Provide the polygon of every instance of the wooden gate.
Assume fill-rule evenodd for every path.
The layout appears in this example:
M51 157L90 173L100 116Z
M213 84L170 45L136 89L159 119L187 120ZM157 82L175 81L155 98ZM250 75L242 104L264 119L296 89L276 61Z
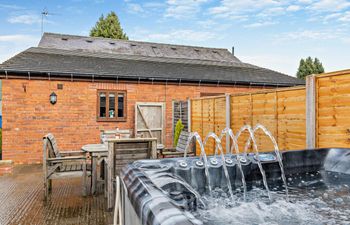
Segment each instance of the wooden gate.
M165 103L141 102L137 102L135 106L135 136L140 135L143 137L153 137L157 138L157 144L165 144Z

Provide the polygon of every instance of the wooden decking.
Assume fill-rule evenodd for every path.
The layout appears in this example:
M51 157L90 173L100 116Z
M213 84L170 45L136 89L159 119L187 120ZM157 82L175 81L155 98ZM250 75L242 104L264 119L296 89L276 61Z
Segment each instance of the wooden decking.
M112 224L112 213L106 211L106 206L107 202L103 195L83 197L81 191L81 179L72 179L54 180L51 197L45 206L43 200L44 190L43 186L42 165L22 165L13 167L13 173L9 175L0 176L0 225L11 224L88 224Z

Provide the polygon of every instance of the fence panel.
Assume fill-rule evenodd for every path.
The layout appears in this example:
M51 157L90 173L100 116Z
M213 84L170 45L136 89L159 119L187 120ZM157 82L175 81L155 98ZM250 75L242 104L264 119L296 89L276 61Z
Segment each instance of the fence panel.
M252 94L252 125L253 127L258 124L262 124L270 131L273 136L277 136L277 128L276 124L278 123L277 118L277 107L276 92L268 92L262 93ZM269 151L273 150L273 145L269 137L265 135L265 133L261 130L257 130L255 134L255 138L260 151Z
M305 123L306 119L305 114L306 107L305 98L305 87L299 87L297 88L292 88L262 91L251 93L234 94L230 96L230 120L231 128L235 134L245 125L249 125L253 127L258 124L262 124L269 130L276 140L281 150L301 149L305 149L306 136L305 127ZM197 131L204 139L207 134L212 131L219 136L221 132L226 126L226 99L223 95L222 97L204 98L192 100L192 131ZM269 151L273 150L273 143L261 130L257 130L255 136L260 152ZM239 151L243 152L246 142L249 137L249 133L245 130L238 139ZM205 148L206 152L209 154L214 154L214 140L209 140ZM222 145L225 152L225 138L222 138ZM252 147L249 147L248 151L252 151ZM197 124L202 123L202 127Z
M207 98L202 100L202 118L203 122L202 139L204 139L206 135L210 132L214 132L215 130L215 106L214 102L215 102L214 98ZM205 151L210 155L214 153L214 140L211 138L207 140L205 147Z
M202 100L200 99L194 99L196 100L191 100L191 130L194 131L198 132L201 137L203 136L203 130L202 111ZM199 155L200 153L198 143L196 143L196 154Z
M341 72L322 75L316 77L316 147L320 148L329 147L350 147L350 75L350 71L339 71Z
M258 123L264 125L272 134L275 138L281 150L295 150L307 148L307 140L317 140L308 146L319 148L340 147L350 147L350 70L348 70L308 77L313 78L312 85L305 87L296 87L270 90L247 93L234 94L230 95L229 101L230 105L230 112L229 116L231 128L236 135L242 126L249 125L253 127ZM204 138L208 133L212 131L219 135L222 129L226 128L226 98L222 96L206 98L192 100L192 127L192 131L196 131ZM259 147L259 151L269 151L273 150L272 142L259 130L255 136ZM238 141L240 151L242 152L249 136L247 132L244 132ZM210 141L206 147L206 152L213 155L214 149L214 142ZM307 130L306 124L314 124L308 128ZM225 147L224 140L223 138L223 146ZM311 111L310 115L306 113Z
M203 141L204 141L209 132L213 132L220 136L221 132L226 126L226 103L225 96L218 97L208 97L197 99L191 100L191 130L198 132L201 136ZM209 138L205 146L206 153L210 155L214 153L215 149L215 142L213 138ZM222 142L223 150L226 151L225 144L226 146L226 141L223 137ZM197 155L201 154L200 153L200 149L197 143Z
M220 138L221 132L222 130L226 128L226 97L219 97L214 99L214 104L215 108L214 113L214 127L215 127L214 131ZM224 153L226 153L226 139L224 136L221 141L221 143Z
M230 107L231 111L231 128L235 134L235 136L242 126L246 125L252 125L252 108L253 110L252 103L252 95L248 94L249 95L231 95L231 103ZM242 151L246 141L249 137L249 135L247 132L243 132L237 141L238 141L238 145L241 152Z
M277 92L278 106L278 124L277 129L278 131L276 136L278 145L280 149L289 150L306 149L306 98L305 96L306 92L304 87L299 89L294 89L282 91Z
M243 125L250 125L253 127L259 123L267 128L275 138L280 148L284 150L299 149L304 149L306 140L305 123L306 120L305 113L306 108L305 87L299 87L297 88L288 88L273 90L263 91L245 94L231 95L231 128L236 134ZM269 151L273 150L273 144L269 138L260 130L257 130L255 136L259 150L260 151ZM242 152L249 136L248 132L244 132L238 141L240 151Z

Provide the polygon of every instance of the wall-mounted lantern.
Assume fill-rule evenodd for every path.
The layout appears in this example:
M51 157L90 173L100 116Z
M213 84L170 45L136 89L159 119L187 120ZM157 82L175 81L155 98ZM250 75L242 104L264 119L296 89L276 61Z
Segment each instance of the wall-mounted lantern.
M50 103L54 105L55 103L56 105L57 100L57 96L53 91L50 96Z

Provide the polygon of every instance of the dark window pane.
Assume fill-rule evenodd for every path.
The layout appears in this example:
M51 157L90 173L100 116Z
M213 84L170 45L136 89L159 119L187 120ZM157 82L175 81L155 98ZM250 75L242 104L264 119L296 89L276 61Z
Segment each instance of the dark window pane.
M109 118L115 118L115 94L109 94Z
M124 94L118 94L118 117L124 117L124 103L125 99L124 98Z
M99 109L100 113L99 117L105 118L106 116L106 94L104 93L100 93L99 96L99 100L100 104Z

